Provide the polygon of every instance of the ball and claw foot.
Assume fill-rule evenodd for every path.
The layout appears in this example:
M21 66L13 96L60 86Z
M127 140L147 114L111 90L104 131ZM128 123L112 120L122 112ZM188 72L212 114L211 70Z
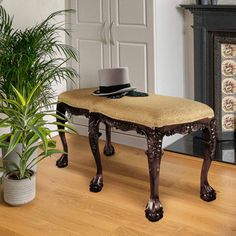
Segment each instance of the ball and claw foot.
M96 193L101 191L103 187L103 180L102 176L97 176L93 178L90 183L90 191Z
M107 145L105 146L103 151L104 155L109 156L111 156L115 154L115 150L113 146L111 145Z
M159 200L155 199L150 199L148 203L147 204L146 208L145 213L146 218L150 221L153 222L159 221L163 216L163 208L160 203Z
M200 195L201 199L208 202L212 201L216 199L216 193L214 189L209 185L204 185L201 189L201 191Z
M68 166L68 155L67 154L63 154L56 162L57 167L59 168L63 168L67 166Z

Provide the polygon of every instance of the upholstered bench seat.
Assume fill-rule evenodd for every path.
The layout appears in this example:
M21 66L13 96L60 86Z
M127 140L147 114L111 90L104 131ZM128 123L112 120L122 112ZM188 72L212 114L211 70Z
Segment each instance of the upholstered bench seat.
M208 184L208 173L211 162L214 156L216 141L216 123L213 110L205 104L190 100L181 98L157 95L151 94L147 97L123 97L119 99L113 99L91 95L95 88L80 89L64 92L59 97L57 107L57 117L59 134L62 142L65 153L57 161L57 166L62 168L68 166L68 148L65 133L60 130L64 128L60 124L66 122L65 113L68 112L74 115L84 115L89 118L89 142L95 161L97 169L96 174L90 184L90 192L100 192L103 187L103 174L98 142L100 136L99 125L101 122L105 124L106 132L106 141L104 149L104 154L108 156L114 154L115 150L111 143L111 127L125 131L133 130L140 134L145 136L147 141L147 149L145 153L148 158L148 166L150 181L150 196L145 211L146 217L151 221L159 221L163 216L163 208L160 201L159 192L159 178L161 159L163 154L162 145L163 137L172 135L178 133L185 134L200 130L204 132L206 139L205 145L206 150L202 167L200 183L200 197L206 201L212 201L216 199L216 191Z
M62 102L72 107L75 107L89 110L90 111L98 99L96 96L92 95L92 92L96 89L94 88L88 88L84 89L76 89L68 91L61 93L58 97L58 101L61 102ZM99 98L100 99L104 100L103 98Z
M148 97L130 97L126 96L119 99L109 99L105 97L98 97L91 94L96 88L80 89L65 92L59 95L59 101L67 104L73 107L87 109L91 112L97 112L110 117L111 118L130 122L144 125L150 127L161 127L171 125L187 123L206 118L211 118L214 116L214 112L209 106L192 100L174 97L150 94Z

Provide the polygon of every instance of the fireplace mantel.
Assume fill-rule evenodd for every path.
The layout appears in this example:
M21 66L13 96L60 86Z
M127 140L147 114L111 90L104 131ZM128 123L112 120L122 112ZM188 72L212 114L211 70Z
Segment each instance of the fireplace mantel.
M194 16L194 27L201 26L205 28L209 31L227 31L231 30L231 32L236 32L236 5L179 5L183 8L190 11Z
M192 13L203 12L236 12L236 5L197 5L191 4L193 5L180 5L181 7L186 9L192 12Z
M223 79L221 71L221 45L231 44L236 45L236 5L181 5L181 7L190 11L193 15L194 45L194 92L195 100L205 103L212 107L214 109L217 116L218 130L220 131L218 136L219 140L235 140L235 131L230 132L221 130L223 129L222 122L226 121L226 114L222 109L221 90L222 92L221 85ZM236 75L231 76L236 80ZM235 64L236 60L234 56ZM228 118L232 120L232 117Z
M195 100L208 104L215 110L215 113L218 118L217 124L218 128L218 139L215 160L232 163L236 164L236 130L228 132L224 132L222 123L223 123L225 117L225 113L222 109L225 96L222 90L225 79L232 82L232 80L236 81L236 73L228 78L223 75L222 77L222 61L228 60L228 56L222 55L222 49L227 45L234 45L234 52L232 58L236 64L236 5L181 5L182 8L188 10L193 14L194 48L194 86ZM198 133L193 137L188 135L167 147L167 150L186 154L196 156L202 157L204 153L201 151L204 146L204 142L197 137L205 137ZM235 96L235 91L234 94L229 96ZM236 111L234 115L235 118Z

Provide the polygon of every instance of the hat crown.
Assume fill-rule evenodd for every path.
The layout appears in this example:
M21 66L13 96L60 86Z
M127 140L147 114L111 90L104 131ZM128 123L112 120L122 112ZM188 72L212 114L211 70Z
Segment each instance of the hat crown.
M98 74L100 85L99 84L99 89L93 92L93 95L100 96L106 96L115 94L128 92L137 89L133 87L131 87L129 80L129 74L128 67L119 67L121 68L116 68L102 69L98 70Z
M100 69L98 72L100 86L114 86L118 85L129 84L129 74L128 67L123 67L119 68Z

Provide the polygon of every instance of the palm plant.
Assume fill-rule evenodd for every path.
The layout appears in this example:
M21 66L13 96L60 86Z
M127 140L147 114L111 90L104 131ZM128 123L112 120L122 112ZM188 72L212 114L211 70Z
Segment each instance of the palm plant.
M79 76L73 68L66 66L66 63L71 59L78 61L77 54L73 48L59 41L57 36L62 32L69 34L69 31L64 27L64 23L54 21L57 16L71 12L71 10L64 10L53 13L47 17L44 21L24 30L14 29L13 26L13 17L10 17L2 6L0 6L0 96L3 97L14 98L15 94L12 85L25 97L29 97L28 96L34 86L41 81L45 81L37 91L41 95L38 100L37 98L38 104L48 105L55 95L52 86L52 82L61 82L62 79L72 79Z
M17 154L20 160L19 165L15 165L14 170L9 170L15 174L17 179L23 179L30 176L30 170L37 162L54 153L61 152L55 148L55 143L51 140L50 135L53 131L45 126L52 124L57 125L57 122L51 122L46 119L46 116L58 117L52 109L53 101L55 95L52 87L52 83L70 79L72 80L78 76L77 72L72 68L65 65L70 59L78 61L77 53L73 48L59 41L59 34L62 32L69 34L69 30L65 29L64 23L55 21L56 17L62 14L71 13L71 10L64 10L53 13L40 23L37 24L24 30L14 29L13 24L13 18L0 5L0 112L5 114L5 118L0 121L0 127L10 127L10 132L0 136L0 145L5 147L8 150L3 158L13 151L17 144L21 143L22 147L22 152ZM29 162L30 155L39 147L43 148L41 154L36 158ZM3 141L9 140L7 146ZM42 140L42 144L38 144L38 140ZM69 125L64 125L71 129ZM63 117L58 118L63 119Z

